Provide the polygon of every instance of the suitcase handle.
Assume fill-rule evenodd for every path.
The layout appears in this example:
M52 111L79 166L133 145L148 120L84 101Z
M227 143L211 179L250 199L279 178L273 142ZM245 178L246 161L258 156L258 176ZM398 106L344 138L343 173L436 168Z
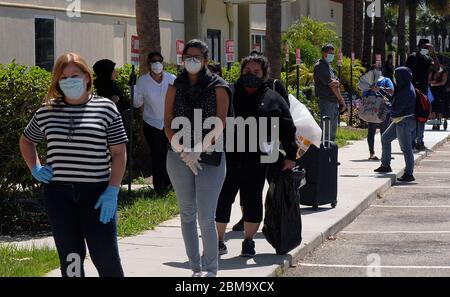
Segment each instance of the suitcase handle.
M322 119L322 127L323 131L322 136L322 142L325 148L326 141L325 140L325 133L326 129L325 128L326 122L328 122L328 147L326 148L330 149L331 147L331 121L330 117L326 116L325 115Z

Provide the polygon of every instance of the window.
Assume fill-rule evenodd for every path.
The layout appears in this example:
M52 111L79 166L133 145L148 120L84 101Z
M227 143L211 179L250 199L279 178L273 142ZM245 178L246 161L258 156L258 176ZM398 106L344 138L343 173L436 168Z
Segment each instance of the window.
M221 63L221 32L220 30L216 30L208 29L207 32L207 42L210 52L210 59L217 63Z
M252 50L258 50L263 53L265 52L265 35L262 33L252 34L251 36L252 46Z
M334 18L334 9L331 9L331 13L330 14L331 18Z
M55 56L54 35L54 18L36 17L35 20L35 65L43 68L49 71L52 71Z

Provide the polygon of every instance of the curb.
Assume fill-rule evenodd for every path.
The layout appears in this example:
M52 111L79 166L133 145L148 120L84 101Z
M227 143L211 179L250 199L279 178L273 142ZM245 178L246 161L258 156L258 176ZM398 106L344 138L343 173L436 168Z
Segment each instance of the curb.
M292 267L292 263L293 259L301 259L313 251L318 247L328 240L328 237L336 234L347 226L352 222L377 199L378 196L381 195L390 189L396 183L396 178L402 175L402 170L393 176L381 186L376 189L368 196L355 208L333 225L316 237L310 242L304 246L298 247L285 256L289 258L282 261L284 262L281 264L271 273L266 277L282 277L288 269ZM436 149L442 146L446 143L450 141L450 138L445 138L432 146L430 150L423 153L420 153L415 161L415 165L418 164L427 157Z

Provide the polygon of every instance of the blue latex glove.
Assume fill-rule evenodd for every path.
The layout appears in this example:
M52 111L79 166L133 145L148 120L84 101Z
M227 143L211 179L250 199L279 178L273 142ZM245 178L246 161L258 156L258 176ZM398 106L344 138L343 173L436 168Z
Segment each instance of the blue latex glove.
M32 169L31 172L33 177L40 182L47 184L52 180L53 176L53 170L51 166L47 165L41 166L40 164L36 164Z
M95 206L95 209L98 209L101 205L100 220L103 224L108 224L113 217L115 216L117 208L118 192L119 194L120 187L112 186L108 186L101 196L100 197Z

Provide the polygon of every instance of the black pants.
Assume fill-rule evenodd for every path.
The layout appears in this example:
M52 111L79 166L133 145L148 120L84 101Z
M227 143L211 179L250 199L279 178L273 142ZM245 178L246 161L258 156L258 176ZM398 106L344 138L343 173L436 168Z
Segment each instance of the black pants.
M85 240L89 249L90 256L98 272L100 277L122 277L124 276L119 255L117 237L116 218L106 225L99 221L101 207L95 211L94 207L100 196L107 187L107 183L75 183L53 182L44 186L44 190L47 212L52 230L61 265L61 272L63 277L74 276L85 277L83 264L86 254Z
M232 205L234 202L237 194L240 190L240 197L241 205L243 208L243 217L245 222L254 223L260 223L263 218L263 212L262 197L266 176L267 164L261 164L260 162L245 159L240 162L237 162L233 160L228 161L228 154L227 157L227 172L225 180L219 199L216 214L216 222L223 223L229 223L231 213Z
M167 173L166 163L168 146L168 141L164 131L153 127L144 122L144 135L149 146L151 151L152 161L152 172L154 188L158 194L163 194L170 189L171 185L169 177Z

